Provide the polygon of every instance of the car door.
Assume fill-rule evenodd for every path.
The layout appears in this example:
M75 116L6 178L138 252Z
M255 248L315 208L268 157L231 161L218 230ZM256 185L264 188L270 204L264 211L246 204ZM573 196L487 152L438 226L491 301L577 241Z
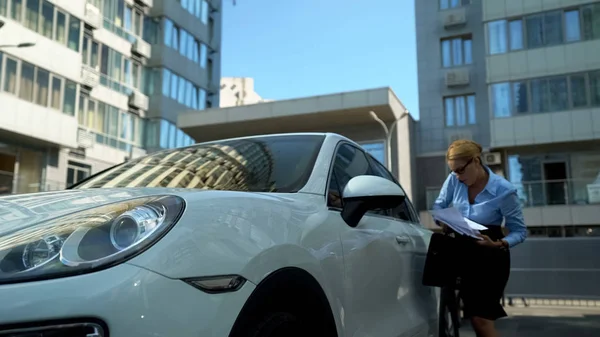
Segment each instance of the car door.
M410 253L413 242L409 234L399 222L389 216L389 210L383 209L369 211L355 228L348 226L341 217L340 212L343 206L342 190L351 178L361 175L374 175L365 153L357 147L348 143L341 143L338 147L331 172L328 191L329 221L339 224L344 260L344 285L342 303L343 311L342 316L346 336L361 337L373 336L384 337L413 337L415 331L410 312L411 301L409 295L411 284Z
M431 233L421 225L418 215L409 198L406 198L403 203L390 211L393 218L400 223L405 233L411 237L412 245L406 248L410 250L410 292L408 296L410 303L410 312L405 314L410 316L413 323L413 331L415 337L428 336L435 335L437 330L438 311L437 308L437 296L434 288L425 286L422 283L423 271ZM376 160L372 156L368 155L374 174L387 179L395 183L402 188L398 182L386 168Z

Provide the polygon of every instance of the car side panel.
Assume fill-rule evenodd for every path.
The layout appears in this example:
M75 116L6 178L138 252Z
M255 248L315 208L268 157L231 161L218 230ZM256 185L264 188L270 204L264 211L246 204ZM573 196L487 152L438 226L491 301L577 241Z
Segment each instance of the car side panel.
M310 273L320 284L329 300L339 331L339 337L343 336L341 329L340 307L343 285L343 256L339 235L339 227L326 222L327 214L323 196L304 194L283 195L271 194L220 192L216 193L200 193L186 197L188 206L182 219L165 237L143 254L133 259L128 263L148 269L171 278L184 278L235 274L243 276L254 284L258 284L272 272L285 267L298 267ZM203 199L202 194L212 196Z

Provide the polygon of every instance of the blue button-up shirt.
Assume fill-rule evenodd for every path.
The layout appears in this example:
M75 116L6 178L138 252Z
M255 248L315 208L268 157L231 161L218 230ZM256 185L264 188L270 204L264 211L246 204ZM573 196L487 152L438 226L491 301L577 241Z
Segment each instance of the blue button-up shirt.
M463 216L487 227L494 226L501 226L504 219L506 228L511 232L504 238L511 247L523 242L527 236L527 231L520 202L518 198L516 188L509 182L503 178L493 173L490 169L486 167L489 173L489 180L483 191L476 196L474 204L470 204L468 194L468 187L459 181L455 174L451 173L446 180L443 185L439 195L434 204L433 209L440 209L452 206L459 210Z

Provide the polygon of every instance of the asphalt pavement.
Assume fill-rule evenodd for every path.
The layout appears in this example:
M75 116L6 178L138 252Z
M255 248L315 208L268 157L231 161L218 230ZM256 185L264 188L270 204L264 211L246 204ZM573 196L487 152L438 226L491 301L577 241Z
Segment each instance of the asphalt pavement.
M600 308L560 307L539 307L532 306L528 307L509 307L505 308L509 316L505 318L498 320L496 324L501 337L563 337L567 336L576 337L596 337L600 336ZM461 328L461 337L474 337L476 336L468 324Z

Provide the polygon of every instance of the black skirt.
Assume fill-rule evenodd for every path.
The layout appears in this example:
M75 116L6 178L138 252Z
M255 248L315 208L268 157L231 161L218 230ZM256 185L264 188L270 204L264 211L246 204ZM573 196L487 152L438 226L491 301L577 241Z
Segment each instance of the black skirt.
M469 239L465 240L461 243L462 248L463 262L467 265L462 270L459 286L460 296L463 301L465 317L478 317L490 320L496 320L507 315L501 304L501 300L510 274L510 253L508 249L500 248L484 247ZM481 234L489 236L493 241L498 241L505 237L500 226L489 226L487 230L481 232Z

